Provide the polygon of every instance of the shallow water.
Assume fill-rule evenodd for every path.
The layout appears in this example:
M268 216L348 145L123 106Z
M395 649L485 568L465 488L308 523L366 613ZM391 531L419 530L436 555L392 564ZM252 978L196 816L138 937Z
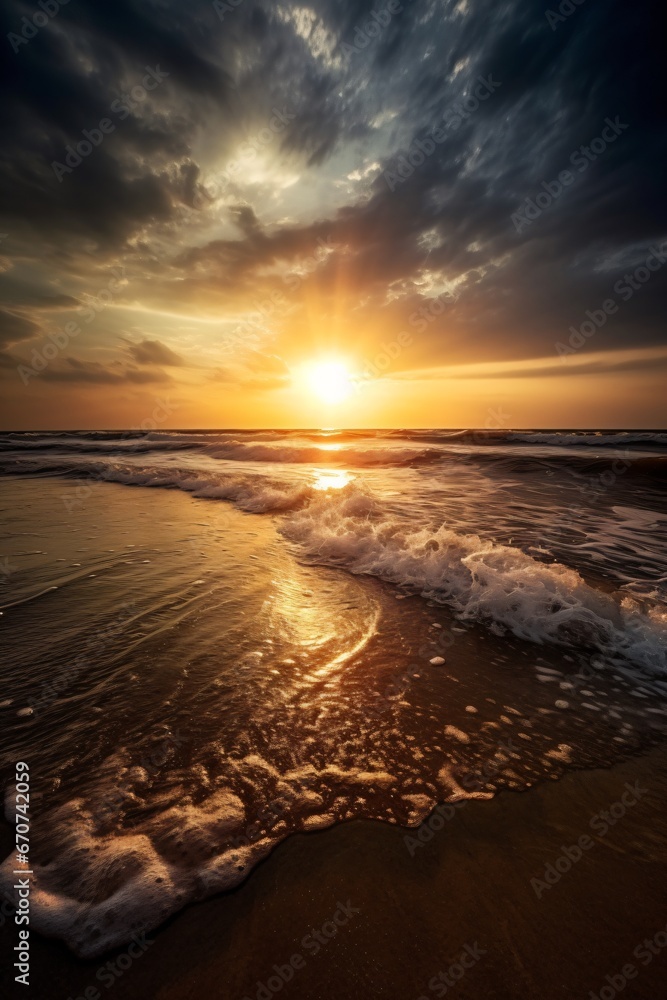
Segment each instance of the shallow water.
M414 826L443 799L491 796L502 786L519 790L571 768L610 763L662 736L665 720L665 574L667 547L659 529L667 511L661 476L663 441L625 442L639 457L596 492L589 479L610 470L616 444L545 445L528 442L436 443L437 461L405 458L430 440L309 435L308 448L320 447L318 464L259 462L255 448L301 448L300 439L237 434L234 459L215 457L230 435L38 436L5 437L0 500L5 536L2 547L2 646L12 654L0 688L4 783L10 808L15 755L29 762L37 797L31 802L34 925L89 956L127 939L137 926L154 926L189 901L237 884L278 841L293 831L317 829L351 817L369 817ZM383 454L369 466L344 462L353 455ZM4 890L12 884L10 857L0 877ZM127 489L132 483L181 489ZM580 515L565 514L576 501Z

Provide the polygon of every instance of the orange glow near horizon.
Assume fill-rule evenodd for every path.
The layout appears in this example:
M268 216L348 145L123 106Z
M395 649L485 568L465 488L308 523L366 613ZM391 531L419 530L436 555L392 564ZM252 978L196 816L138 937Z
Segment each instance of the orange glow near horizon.
M123 430L133 428L157 431L209 428L306 428L487 427L500 421L510 428L624 427L628 429L662 426L652 404L664 389L663 367L667 348L601 352L562 361L553 357L511 362L505 361L441 366L418 364L419 356L406 349L391 368L366 375L371 354L349 334L330 341L336 347L329 352L312 350L313 344L296 342L275 379L275 356L269 355L271 365L266 384L259 378L223 368L224 380L184 366L170 368L166 381L129 383L120 391L115 383L90 385L55 381L36 374L26 388L18 377L6 383L0 396L0 426L4 430ZM322 461L336 461L333 448L328 456L322 449ZM26 392L30 393L30 408L26 407Z

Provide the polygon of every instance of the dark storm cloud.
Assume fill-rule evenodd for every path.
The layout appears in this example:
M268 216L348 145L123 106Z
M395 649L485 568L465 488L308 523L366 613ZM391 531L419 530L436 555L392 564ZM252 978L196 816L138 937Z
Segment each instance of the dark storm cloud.
M667 204L664 193L665 99L658 12L648 1L581 4L564 22L548 23L548 0L406 0L387 22L382 1L318 0L307 6L245 0L220 21L211 2L101 4L76 0L14 54L8 42L0 73L7 92L0 109L0 216L17 225L30 224L36 241L91 239L101 253L149 245L152 226L160 240L133 276L152 302L229 301L284 285L269 269L293 264L328 238L338 249L301 282L293 303L315 287L324 311L345 288L357 327L408 325L416 335L412 363L550 356L562 338L616 292L613 285L627 273L628 247L649 247L667 236ZM208 224L211 199L196 200L204 169L234 154L234 141L262 135L276 107L286 113L289 125L269 136L266 148L304 175L347 183L344 173L377 162L373 180L349 186L345 206L330 210L325 199L300 216L307 221L266 224L260 200L229 197L225 216L235 223L235 237L193 231ZM655 344L662 340L667 266L629 298L594 341L596 350ZM51 165L107 116L115 128L60 181ZM112 109L145 75L147 66L168 74L125 115ZM602 152L573 165L572 156L601 135L609 118L624 126ZM16 31L27 8L10 4L0 16L1 35ZM414 317L432 297L453 281L438 316ZM520 227L512 219L530 202L547 202L551 202ZM490 81L489 94L474 105L481 81ZM557 180L566 169L574 176L569 186ZM445 140L429 143L437 125Z
M468 17L453 57L470 60L467 78L492 77L501 83L494 95L447 131L447 138L421 165L407 168L389 192L384 171L377 177L373 199L350 220L366 235L366 249L360 256L379 287L426 264L430 270L469 274L458 298L447 308L448 317L471 328L467 314L472 314L483 346L504 352L547 349L553 342L553 330L564 329L608 293L609 282L575 264L572 256L591 246L612 251L637 238L656 239L667 231L667 215L660 176L666 140L656 97L661 87L654 62L642 51L650 32L641 4L629 14L626 8L583 7L558 33L548 29L541 4L515 4L508 18L508 5L470 4L477 17ZM614 145L577 175L572 187L518 234L511 220L512 213L571 165L571 154L600 134L606 118L618 116L630 126ZM665 294L662 274L631 304L615 335L621 339L636 314L648 339L657 334L644 325L648 317L658 318L657 301ZM430 125L414 106L416 126L402 148L403 155L415 150L414 140L428 137ZM433 228L441 244L422 254L417 251L419 234ZM415 71L414 91L433 94L429 70ZM454 114L458 101L448 86L436 110ZM473 89L464 79L458 85L462 96ZM396 173L401 162L398 156L389 161L389 169ZM428 328L431 337L442 336L438 323ZM419 304L415 296L405 311ZM510 337L504 346L498 335Z
M178 195L192 186L192 166L187 162L191 133L202 121L198 106L222 107L231 86L223 67L212 63L197 38L202 34L195 21L166 8L149 10L145 5L120 2L109 6L83 2L61 8L51 22L14 53L7 36L21 29L21 18L30 10L22 4L6 4L0 14L0 33L6 50L0 63L0 79L5 96L0 111L3 146L0 155L0 210L6 217L29 221L42 233L88 234L103 243L121 241L143 223L171 218ZM66 162L66 147L84 140L83 130L99 130L99 122L106 117L114 127L75 167L76 155ZM140 87L153 69L143 96L132 97L132 87ZM52 168L53 161L69 167L59 178Z

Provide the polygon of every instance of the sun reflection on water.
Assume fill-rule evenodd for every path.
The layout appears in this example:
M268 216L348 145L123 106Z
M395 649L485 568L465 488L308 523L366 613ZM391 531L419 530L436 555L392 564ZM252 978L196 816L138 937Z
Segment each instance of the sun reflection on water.
M315 478L312 485L314 489L325 491L342 489L355 479L351 474L344 470L335 470L315 469L314 474Z

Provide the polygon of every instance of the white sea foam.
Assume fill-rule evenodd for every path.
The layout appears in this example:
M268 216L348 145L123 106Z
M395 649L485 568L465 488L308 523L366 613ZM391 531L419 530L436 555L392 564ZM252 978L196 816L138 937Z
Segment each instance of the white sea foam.
M514 546L500 544L449 527L409 526L404 519L392 516L369 491L353 482L339 490L321 492L299 476L276 478L178 466L80 459L72 471L95 479L131 485L180 489L201 498L224 500L247 512L283 515L282 534L298 545L305 559L377 577L454 608L461 619L483 622L496 631L505 629L530 642L592 647L610 656L618 656L653 674L667 673L667 614L662 604L643 605L629 594L620 600L587 584L578 571L561 564L543 562ZM28 461L30 469L63 471L59 461ZM624 536L626 557L630 541Z
M313 562L344 568L356 574L370 574L388 582L409 587L421 595L454 608L461 618L481 621L509 630L518 637L538 643L593 647L606 654L620 656L654 674L667 673L667 615L657 607L644 614L629 596L619 601L587 584L577 571L557 563L543 564L515 547L488 542L475 535L462 535L443 527L410 529L405 523L386 516L372 497L353 487L337 498L325 497L294 513L283 523L282 534L297 543Z
M141 767L123 768L119 759L107 761L93 799L74 798L48 812L49 863L31 857L31 927L46 935L61 938L79 955L86 958L99 955L127 941L134 932L150 931L188 903L233 888L246 878L252 868L292 831L320 830L347 816L350 804L359 793L390 790L399 780L385 771L328 765L318 771L311 765L282 774L258 755L249 755L239 764L245 795L250 784L261 794L269 785L274 789L261 808L272 802L290 823L268 823L260 835L252 835L266 820L259 823L237 792L222 783L195 805L192 801L192 777L185 774L183 788L175 788L161 801L151 794L146 772ZM108 796L114 792L119 773L132 782L131 805L147 807L141 819L125 830L108 817ZM14 857L10 854L0 866L0 892L10 893L16 878ZM425 796L412 822L420 822L435 802ZM324 793L331 799L339 788L347 793L332 801L341 807L337 811L324 810ZM442 790L445 797L474 797L456 785L452 796L448 785ZM8 816L14 799L11 787L6 796ZM316 782L323 795L311 787Z
M253 844L220 848L232 832L241 830L245 815L243 804L236 796L222 788L200 806L182 805L159 813L153 822L135 833L99 835L93 815L76 799L51 812L49 821L60 837L55 861L46 866L32 862L31 891L31 925L46 935L62 938L82 958L97 955L127 941L132 933L153 928L189 901L232 888L245 878L251 868L274 847L276 839L265 838ZM0 890L9 893L16 878L11 854L0 867ZM176 860L177 844L185 844L197 857L196 864ZM78 886L76 898L66 890L68 885Z
M463 471L447 480L446 466L436 465L433 477L420 470L377 473L376 464L400 465L432 459L438 448L420 448L418 442L437 445L449 436L432 432L383 436L333 452L314 447L312 437L274 433L207 435L194 433L131 435L119 442L111 435L25 435L0 436L3 461L9 471L69 474L72 487L88 501L80 480L177 489L207 500L224 501L252 514L272 514L300 559L373 576L452 608L463 619L537 643L592 647L614 660L619 681L638 670L664 675L667 621L657 604L617 598L586 582L577 570L532 556L550 557L544 549L499 544L483 537L478 518L488 504L493 535L507 524L507 479L462 481ZM468 792L459 782L479 752L480 733L500 735L501 725L515 724L514 709L483 722L493 701L470 691L455 714L444 708L428 743L394 728L382 756L377 743L335 756L338 743L347 749L348 733L317 763L286 772L253 754L239 762L221 751L222 773L198 763L150 787L142 767L128 768L128 813L104 823L104 800L127 776L115 760L86 787L85 797L41 809L36 830L49 830L44 847L34 855L32 927L62 939L83 956L94 956L128 940L137 929L154 927L188 902L236 886L274 845L294 831L315 830L358 815L414 824L439 800L491 796L491 789ZM621 553L625 569L630 552L647 565L661 514L625 505L613 507L606 536L596 510L592 514L598 554ZM351 458L374 468L363 479L380 484L383 499L356 481L339 490L315 490L313 470L284 467L286 463L350 463ZM594 726L606 704L591 682L590 700L579 706L576 692L554 701L558 688L545 689L552 697L537 711L548 737L550 718L567 727L581 706ZM565 434L535 444L631 444L626 436L586 436ZM271 686L294 658L283 657L280 672L271 666L271 653L254 650L237 659L240 666L268 664ZM250 841L247 832L280 795L287 804L276 823L264 821L257 839ZM579 753L564 744L544 753L547 762L566 764ZM0 869L0 888L8 891L15 880L11 855ZM8 718L22 729L35 725L35 719L14 716L24 702L17 698ZM564 689L561 672L541 664L539 674ZM487 490L473 502L461 482L481 483ZM559 501L550 496L539 512L547 525ZM456 505L438 507L438 492L449 488ZM423 666L430 679L447 679L448 672ZM318 735L335 725L327 714ZM401 698L395 708L409 712L410 702ZM571 547L575 565L583 546ZM460 513L455 527L446 511ZM647 435L638 435L636 444L648 444ZM518 738L530 744L529 734L518 732ZM349 726L355 737L363 726ZM425 498L426 482L435 490ZM70 487L61 481L63 499ZM408 602L395 606L405 614Z

